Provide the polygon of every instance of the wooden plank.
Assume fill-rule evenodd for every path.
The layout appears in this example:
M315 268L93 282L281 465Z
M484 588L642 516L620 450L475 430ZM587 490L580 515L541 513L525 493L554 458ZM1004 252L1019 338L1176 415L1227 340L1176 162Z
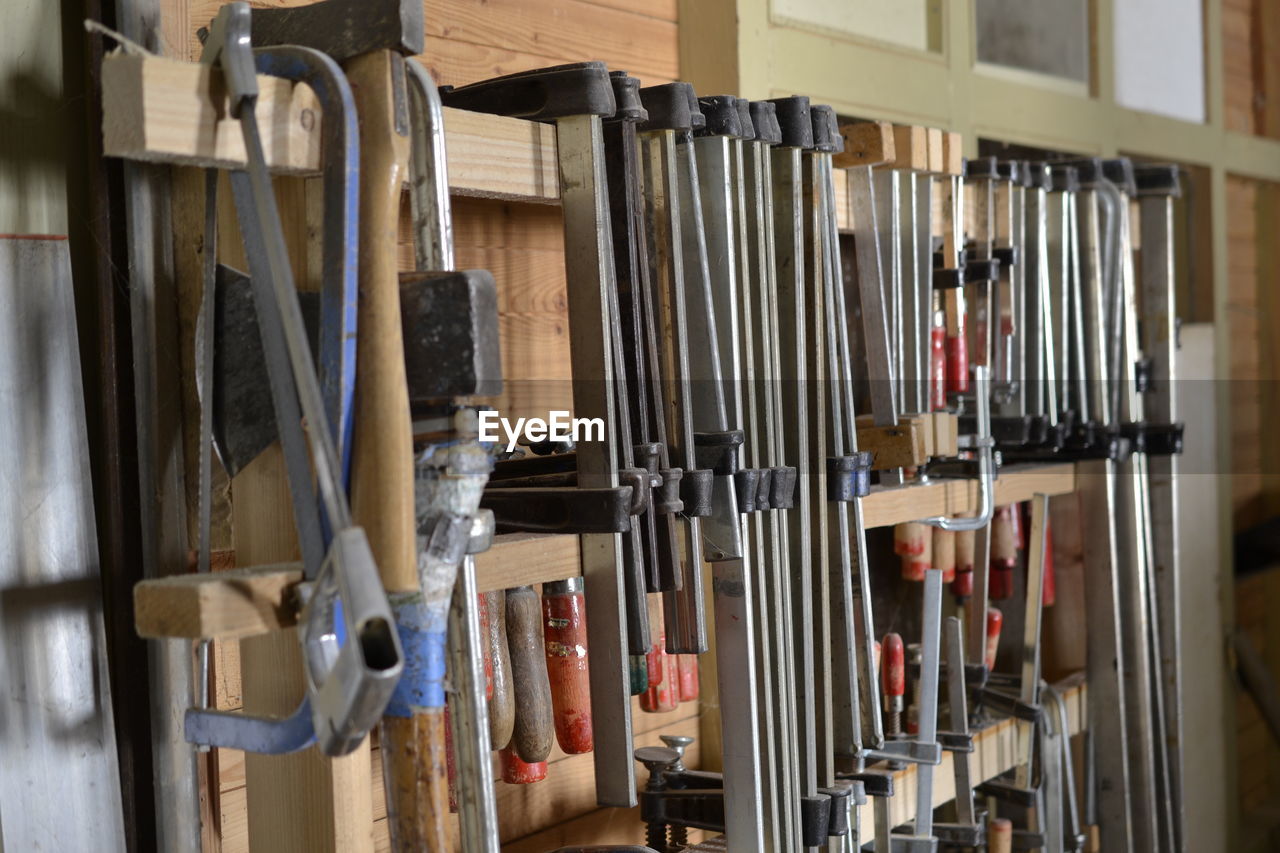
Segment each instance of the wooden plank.
M906 169L923 172L929 171L928 131L925 127L912 125L893 125L895 155L891 162L880 164L885 168Z
M964 171L963 140L962 134L954 131L946 131L943 137L943 153L944 165L943 172L948 175L955 176L962 176Z
M599 59L642 78L646 84L654 80L674 80L678 75L676 23L576 0L430 0L426 4L426 35L479 45L497 45L511 50L548 56L563 62L578 62L588 59Z
M140 636L151 638L177 637L193 639L208 637L235 639L262 634L296 625L295 587L303 579L300 563L236 569L203 575L194 574L147 580L134 587L135 626Z
M1255 94L1253 132L1271 138L1280 138L1280 5L1270 0L1260 0L1253 5L1252 33Z
M876 426L868 422L862 423L864 416L859 416L857 430L858 447L860 451L868 451L873 454L872 469L877 470L917 466L928 459L924 432L920 422L903 418L897 426Z
M889 122L857 122L840 126L840 131L844 141L844 151L833 156L833 165L839 169L863 166L874 166L895 161L897 155L894 128Z
M547 202L557 202L559 197L557 154L554 126L547 124L446 108L444 116L451 191L456 194L492 198Z
M239 122L230 115L219 72L208 66L151 56L141 58L117 51L105 56L102 65L104 154L138 160L227 168L244 164L246 156ZM258 74L260 92L256 109L266 160L274 171L289 174L315 173L320 163L320 110L313 91L307 85L295 85L279 78Z
M941 128L926 128L928 171L934 174L940 174L945 171L944 132Z
M142 637L216 638L226 640L255 636L294 627L297 621L296 587L303 577L300 563L283 563L198 575L194 574L146 581L134 587L135 626ZM507 534L496 536L492 548L476 556L477 582L480 591L536 584L580 575L579 538L571 535Z
M927 517L942 515L952 516L977 511L977 484L969 480L942 480L928 483L891 488L873 487L871 494L862 499L866 527L883 527ZM1026 501L1038 492L1053 495L1071 493L1076 487L1075 466L1069 462L1047 465L1023 466L1002 469L996 481L995 498L997 505Z

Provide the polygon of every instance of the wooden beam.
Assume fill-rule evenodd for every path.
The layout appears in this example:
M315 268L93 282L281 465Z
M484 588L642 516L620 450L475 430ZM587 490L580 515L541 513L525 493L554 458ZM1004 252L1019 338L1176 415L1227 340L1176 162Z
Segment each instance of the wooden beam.
M300 563L283 563L202 574L193 574L145 581L134 587L135 627L141 637L162 637L234 639L256 636L296 626L298 613L295 591L303 576ZM579 538L571 535L509 534L495 537L492 548L476 556L477 584L481 591L536 584L580 575Z
M934 174L942 174L945 170L944 137L944 131L938 128L926 128L928 171Z
M886 122L858 122L841 126L840 131L844 141L845 150L833 156L833 165L839 169L866 166L873 166L896 161L896 144L893 125Z
M890 526L927 517L945 515L952 516L976 511L978 507L977 483L971 480L935 480L928 483L889 488L873 487L872 493L863 499L864 522L867 528ZM995 484L995 503L1001 505L1029 500L1036 493L1055 495L1073 492L1076 487L1075 467L1070 462L1047 465L1021 466L1001 470Z
M117 52L103 59L104 119L104 150L107 155L135 160L231 169L246 164L242 135L237 121L230 117L218 72L203 65L150 56L140 57ZM555 129L549 124L445 108L444 117L451 189L455 194L487 198L556 203L559 198ZM259 74L260 95L256 113L261 127L268 165L279 174L314 174L320 169L320 107L310 87Z
M149 162L228 168L244 165L246 156L239 121L231 117L220 72L207 65L177 61L154 56L140 57L117 51L104 57L102 65L104 154ZM310 86L296 85L279 78L259 74L259 95L256 109L266 160L273 171L286 174L306 174L318 171L320 160L320 107Z
M943 154L943 173L952 176L963 176L964 167L963 144L963 137L959 132L948 131L943 134L942 146Z
M148 638L176 637L194 639L208 637L235 639L262 634L296 625L297 607L294 592L303 575L301 564L291 563L169 577L140 582L134 589L135 628L140 636Z
M913 125L893 125L895 156L892 161L882 164L884 168L907 169L926 173L929 169L928 132L926 127Z
M928 457L928 447L931 441L927 442L922 420L918 418L902 418L896 426L874 426L869 416L860 416L857 420L857 441L859 450L873 453L872 470L881 470L916 466L924 463Z

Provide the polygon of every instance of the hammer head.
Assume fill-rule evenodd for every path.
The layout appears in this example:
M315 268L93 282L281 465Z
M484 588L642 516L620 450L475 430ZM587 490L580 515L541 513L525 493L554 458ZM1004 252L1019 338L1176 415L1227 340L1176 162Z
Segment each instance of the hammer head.
M424 8L422 0L324 0L309 5L287 8L254 9L251 18L251 41L254 47L272 46L285 44L306 46L323 52L339 62L380 49L394 50L406 55L417 55L424 51Z

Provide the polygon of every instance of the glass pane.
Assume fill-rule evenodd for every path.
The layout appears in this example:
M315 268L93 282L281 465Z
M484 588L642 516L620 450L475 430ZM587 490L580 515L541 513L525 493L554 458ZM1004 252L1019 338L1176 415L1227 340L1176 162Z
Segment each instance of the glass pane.
M977 49L979 61L1040 73L1088 84L1090 64L1088 0L976 0Z
M1198 123L1206 121L1203 40L1203 24L1201 0L1114 0L1115 54L1115 95L1117 103L1123 106Z

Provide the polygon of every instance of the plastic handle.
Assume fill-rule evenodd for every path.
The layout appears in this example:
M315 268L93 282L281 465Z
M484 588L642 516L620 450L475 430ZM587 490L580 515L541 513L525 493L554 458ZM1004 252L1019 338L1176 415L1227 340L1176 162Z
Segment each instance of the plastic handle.
M507 635L515 704L515 719L511 744L522 761L533 764L544 761L550 753L554 735L551 692L545 664L545 655L541 625L541 610L537 595L530 586L511 588L506 593Z
M581 591L548 591L549 584L544 590L542 599L543 631L547 671L550 685L556 737L561 749L569 755L592 751L593 735L590 696L586 623L584 597Z

